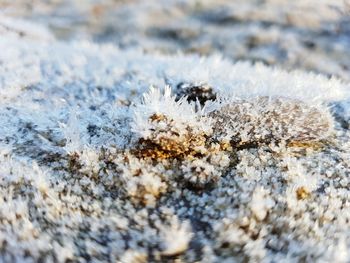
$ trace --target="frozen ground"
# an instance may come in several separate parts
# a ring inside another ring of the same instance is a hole
[[[158,1],[126,0],[91,0],[87,1],[53,0],[49,1],[35,0],[24,5],[22,1],[12,0],[0,2],[5,14],[28,19],[46,25],[51,28],[56,36],[61,39],[89,39],[101,42],[112,42],[122,48],[138,47],[151,53],[199,53],[204,55],[220,53],[233,60],[261,61],[269,65],[278,65],[287,69],[305,69],[329,75],[335,75],[350,80],[350,0],[292,0],[234,0],[174,1],[164,0]]]
[[[0,31],[0,237],[0,262],[340,262],[349,262],[350,234],[349,164],[350,86],[348,82],[349,42],[345,2],[332,1],[332,5],[319,1],[251,1],[151,2],[121,1],[87,2],[83,5],[70,1],[38,1],[24,6],[22,1],[1,2]],[[299,70],[289,72],[263,64],[275,64],[279,67]],[[249,59],[245,62],[234,63],[235,59]],[[210,56],[201,58],[196,52]],[[262,61],[253,66],[252,61]],[[327,75],[318,75],[307,70]]]

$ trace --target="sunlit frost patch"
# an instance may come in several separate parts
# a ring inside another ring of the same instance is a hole
[[[339,254],[339,262],[346,257],[350,241],[349,178],[349,129],[341,123],[343,110],[336,111],[334,105],[346,106],[349,99],[349,86],[338,80],[301,72],[288,72],[248,63],[234,64],[218,56],[203,58],[195,56],[169,56],[145,54],[139,51],[122,51],[111,45],[100,46],[85,42],[65,43],[32,41],[30,45],[12,37],[0,38],[0,50],[10,47],[12,56],[0,54],[0,100],[0,150],[0,258],[8,262],[22,261],[75,262],[91,261],[114,262],[171,262],[178,259],[184,262],[279,261],[328,261]]]

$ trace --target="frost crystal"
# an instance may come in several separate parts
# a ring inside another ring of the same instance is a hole
[[[162,227],[161,229],[161,233],[163,233],[164,242],[165,246],[165,250],[161,252],[163,255],[168,256],[176,255],[182,253],[186,250],[188,249],[189,243],[193,235],[190,229],[190,227],[189,222],[185,222],[181,224],[177,221],[179,220],[175,220],[172,223],[170,228],[168,227]]]

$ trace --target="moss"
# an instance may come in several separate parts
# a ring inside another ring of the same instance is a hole
[[[82,166],[79,160],[80,156],[77,152],[72,152],[74,153],[68,154],[68,171],[72,173],[74,173],[78,172],[81,168]]]
[[[293,141],[289,142],[286,146],[292,150],[291,154],[296,157],[305,156],[325,150],[327,146],[327,142],[320,140],[322,141]]]
[[[311,194],[305,187],[301,186],[302,187],[297,188],[296,192],[296,196],[298,200],[303,200],[309,198]]]
[[[198,147],[205,147],[207,136],[203,133],[194,133],[191,127],[187,126],[184,133],[182,134],[173,128],[174,121],[168,118],[164,115],[154,114],[149,117],[151,123],[155,124],[157,130],[153,131],[150,138],[143,138],[139,139],[138,147],[131,152],[139,158],[150,158],[155,160],[170,159],[177,159],[182,160],[186,158],[201,155],[198,151]]]
[[[311,149],[315,151],[321,151],[325,146],[323,142],[319,141],[292,141],[287,144],[287,147],[296,148]]]

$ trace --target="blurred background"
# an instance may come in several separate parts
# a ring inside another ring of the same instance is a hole
[[[123,49],[137,48],[149,53],[175,54],[179,53],[198,53],[202,55],[219,54],[234,61],[240,60],[259,61],[268,65],[275,65],[287,69],[300,69],[328,75],[334,75],[346,81],[350,81],[350,0],[214,0],[192,1],[179,0],[175,1],[165,0],[152,1],[138,0],[39,0],[26,1],[16,0],[0,0],[0,33],[5,30],[13,30],[13,24],[6,21],[13,18],[35,22],[49,28],[57,39],[68,41],[85,40],[102,43],[112,43]]]

